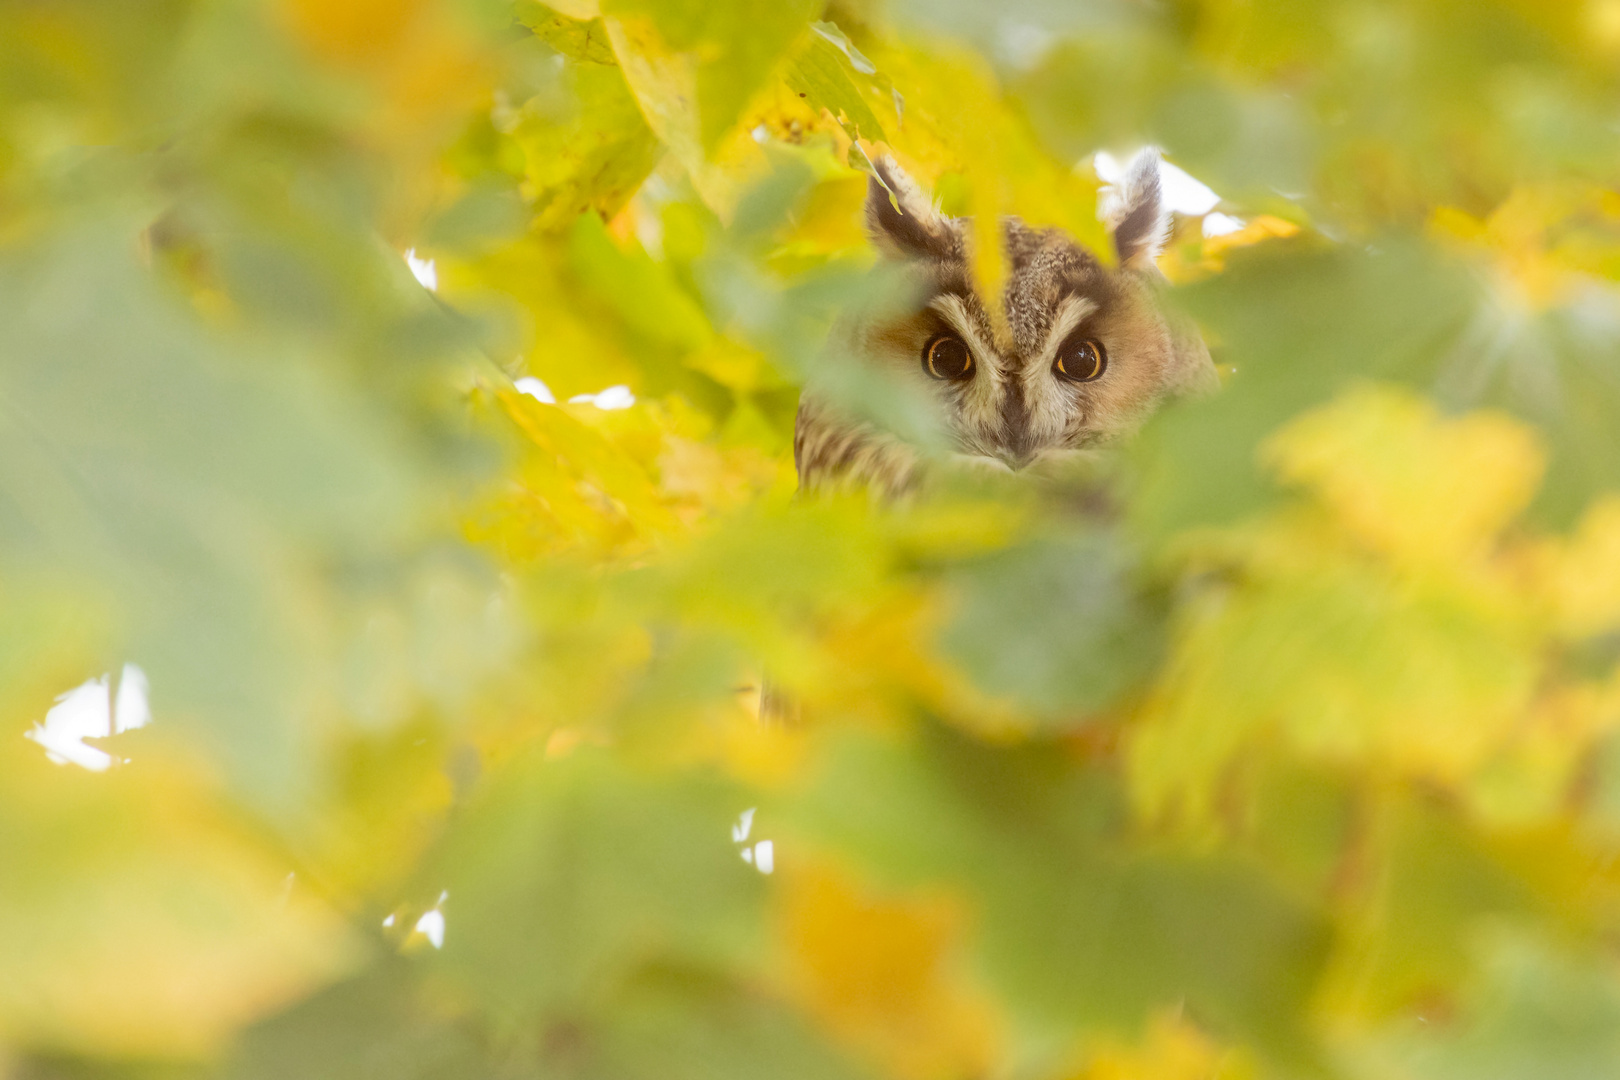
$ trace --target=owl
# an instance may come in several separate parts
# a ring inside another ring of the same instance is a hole
[[[834,406],[811,380],[800,402],[793,449],[802,491],[859,485],[887,498],[903,497],[949,466],[1017,471],[1118,442],[1168,398],[1209,390],[1216,380],[1208,350],[1196,331],[1167,316],[1160,301],[1164,281],[1153,263],[1168,237],[1169,217],[1161,195],[1157,152],[1138,155],[1118,189],[1110,217],[1117,262],[1111,267],[1060,229],[1030,227],[1015,217],[1004,218],[1001,231],[1007,274],[1000,319],[993,318],[970,273],[970,230],[966,221],[942,215],[914,181],[889,158],[878,159],[865,204],[866,226],[880,255],[913,280],[915,301],[907,311],[852,320],[834,339],[861,363],[880,365],[920,386],[950,453],[930,454],[895,434]]]

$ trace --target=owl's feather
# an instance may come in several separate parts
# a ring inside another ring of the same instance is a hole
[[[894,499],[915,487],[922,458],[916,449],[897,436],[883,431],[869,422],[855,421],[808,396],[802,398],[796,422],[794,456],[802,490],[814,492],[835,489],[866,488],[886,499]]]
[[[945,218],[915,182],[889,158],[883,156],[874,163],[876,174],[869,180],[869,195],[866,206],[868,232],[874,243],[887,257],[900,259],[919,258],[950,258],[960,254],[958,237],[949,219]]]
[[[1162,197],[1160,159],[1157,150],[1149,149],[1139,153],[1128,169],[1120,188],[1118,201],[1113,213],[1113,238],[1120,265],[1131,270],[1150,271],[1169,238],[1171,221]]]

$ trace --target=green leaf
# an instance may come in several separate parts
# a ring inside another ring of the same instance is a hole
[[[311,639],[332,601],[318,561],[342,549],[358,562],[400,550],[420,482],[382,413],[332,372],[277,350],[213,335],[196,326],[135,263],[127,233],[105,224],[61,236],[42,250],[11,252],[0,262],[0,319],[9,329],[0,389],[0,557],[29,573],[57,575],[103,593],[121,621],[123,654],[146,667],[165,717],[223,763],[243,789],[283,808],[310,784],[309,744],[301,721],[309,687],[331,660]]]
[[[1316,1053],[1298,1018],[1326,958],[1327,932],[1320,916],[1239,860],[1132,851],[1111,779],[1075,764],[1059,748],[1041,744],[999,750],[929,726],[911,743],[847,737],[825,764],[816,790],[797,814],[810,835],[860,858],[873,875],[913,883],[949,883],[963,890],[980,913],[975,944],[983,971],[1022,1018],[1046,1031],[1134,1028],[1150,1011],[1184,1001],[1194,1016],[1224,1033],[1253,1040],[1280,1059],[1308,1062]]]
[[[1144,488],[1131,509],[1138,519],[1156,531],[1235,521],[1269,504],[1276,494],[1255,453],[1262,439],[1294,414],[1326,401],[1339,389],[1358,380],[1393,379],[1425,387],[1434,384],[1434,350],[1452,339],[1464,324],[1476,293],[1461,269],[1406,241],[1393,237],[1385,250],[1327,249],[1307,241],[1272,244],[1234,260],[1226,273],[1181,291],[1179,296],[1217,342],[1216,364],[1230,371],[1218,396],[1162,412],[1144,434],[1141,451],[1147,460]],[[1263,305],[1242,298],[1266,296]]]
[[[1012,700],[1051,720],[1073,719],[1109,706],[1153,669],[1160,647],[1157,621],[1132,584],[1128,555],[1117,540],[1102,534],[1086,534],[1024,545],[961,565],[950,577],[958,600],[956,614],[940,640],[945,651],[987,694]]]
[[[409,1080],[439,1080],[486,1075],[492,1064],[474,1026],[435,1007],[429,995],[422,993],[414,964],[391,956],[357,977],[324,990],[243,1033],[225,1075],[231,1080],[273,1080],[294,1075],[316,1080],[365,1080],[397,1076]]]
[[[1413,801],[1393,807],[1386,826],[1390,833],[1380,846],[1383,859],[1373,908],[1367,913],[1374,934],[1356,953],[1356,980],[1367,1005],[1378,1011],[1391,1010],[1421,999],[1436,987],[1462,982],[1472,965],[1479,934],[1492,925],[1520,923],[1548,913],[1545,902],[1490,839],[1470,831],[1455,814]]]
[[[1620,1065],[1620,982],[1612,964],[1587,953],[1541,941],[1524,934],[1497,933],[1479,947],[1484,970],[1459,1018],[1443,1026],[1408,1020],[1392,1026],[1373,1042],[1360,1063],[1367,1075],[1399,1073],[1427,1080],[1572,1080],[1613,1074]]]
[[[562,229],[581,213],[592,210],[609,217],[619,211],[651,172],[664,152],[659,140],[644,120],[619,68],[589,60],[566,63],[563,83],[567,95],[564,102],[537,101],[519,115],[510,135],[524,154],[525,194],[531,204],[534,226],[542,230]]]
[[[576,219],[570,233],[570,253],[573,267],[581,280],[610,310],[617,322],[654,345],[666,362],[672,349],[677,356],[699,349],[714,337],[707,318],[699,303],[681,287],[665,267],[638,250],[627,250],[614,242],[598,217],[587,215]]]
[[[859,1080],[870,1075],[836,1051],[794,1011],[755,992],[690,970],[667,968],[644,973],[613,1003],[609,1018],[600,1028],[571,1031],[576,1042],[565,1055],[584,1060],[577,1075],[595,1080],[747,1080],[766,1075],[784,1080]]]
[[[790,48],[805,32],[816,5],[810,0],[792,0],[763,7],[740,0],[712,0],[706,3],[665,4],[647,0],[611,0],[603,6],[615,52],[653,127],[689,169],[694,169],[735,125],[745,106]]]
[[[826,109],[857,136],[869,140],[887,140],[888,136],[867,98],[883,94],[875,69],[832,24],[816,23],[814,35],[794,54],[786,76],[788,86],[815,107]],[[898,124],[898,96],[893,96]],[[890,86],[887,93],[895,94]]]
[[[433,967],[502,1021],[565,1019],[612,994],[646,965],[675,963],[718,972],[747,970],[757,965],[764,877],[740,859],[729,830],[747,803],[740,791],[700,777],[639,777],[600,752],[581,750],[560,761],[538,760],[504,770],[455,823],[420,877],[422,897],[447,892],[445,947],[432,958]]]

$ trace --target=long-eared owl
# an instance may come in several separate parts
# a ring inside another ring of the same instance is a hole
[[[889,366],[898,377],[919,380],[939,409],[936,419],[955,462],[1011,471],[1114,442],[1132,431],[1166,398],[1212,388],[1216,379],[1208,352],[1197,332],[1166,315],[1159,300],[1163,281],[1154,263],[1168,232],[1169,218],[1161,196],[1157,152],[1139,154],[1119,187],[1111,220],[1118,265],[1110,267],[1060,229],[1032,228],[1015,217],[1002,220],[1007,279],[998,320],[975,290],[967,222],[945,216],[891,158],[881,159],[867,189],[866,225],[882,258],[896,262],[914,279],[916,305],[896,315],[856,320],[839,339],[864,362]],[[914,489],[940,460],[871,421],[854,419],[819,395],[813,379],[801,399],[794,452],[802,490],[811,491],[854,483],[892,498]]]

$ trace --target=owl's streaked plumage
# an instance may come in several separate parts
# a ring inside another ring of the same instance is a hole
[[[883,258],[900,261],[920,279],[918,307],[907,315],[855,325],[843,339],[867,362],[889,366],[929,387],[957,461],[1016,470],[1066,453],[1106,445],[1133,431],[1163,399],[1212,387],[1216,377],[1206,347],[1193,329],[1171,324],[1158,302],[1163,280],[1153,264],[1169,229],[1159,187],[1157,154],[1139,155],[1118,195],[1112,232],[1119,264],[1111,268],[1061,230],[1032,228],[1015,218],[1003,219],[1003,236],[1008,273],[1002,304],[1005,320],[999,330],[975,291],[969,260],[967,223],[941,215],[914,182],[888,158],[870,183],[866,209],[868,228]],[[856,483],[893,497],[915,488],[930,466],[923,454],[894,434],[842,415],[819,396],[813,380],[800,404],[794,454],[802,490]]]

